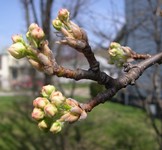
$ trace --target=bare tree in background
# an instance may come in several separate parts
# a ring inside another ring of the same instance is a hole
[[[122,31],[123,26],[124,28],[125,20],[124,14],[120,9],[116,8],[120,5],[117,4],[119,3],[112,0],[109,0],[109,5],[105,4],[107,9],[104,10],[100,12],[95,12],[95,10],[91,10],[88,15],[92,18],[92,19],[87,22],[91,22],[85,27],[93,33],[90,33],[91,36],[95,36],[97,38],[93,38],[92,44],[93,42],[98,49],[102,49],[107,50],[108,46],[109,46],[110,42],[114,41],[114,40],[121,30]]]
[[[122,42],[125,46],[126,45],[130,46],[140,52],[142,49],[146,52],[151,51],[151,53],[158,53],[161,51],[162,47],[162,19],[159,12],[162,5],[160,0],[149,0],[139,1],[141,0],[134,1],[126,0],[126,24],[124,29],[121,33],[117,38],[117,40]],[[162,82],[161,78],[162,76],[161,71],[161,67],[157,65],[156,66],[149,70],[147,72],[140,81],[136,83],[136,85],[134,89],[138,94],[138,98],[132,102],[141,107],[146,108],[146,112],[147,110],[149,115],[152,125],[155,130],[157,134],[157,140],[160,146],[160,149],[162,149],[162,128],[157,125],[155,119],[154,115],[150,113],[149,105],[153,103],[157,108],[157,114],[160,119],[162,125],[162,113],[161,96]],[[151,71],[154,75],[149,75]],[[131,98],[132,97],[128,98],[131,103]]]

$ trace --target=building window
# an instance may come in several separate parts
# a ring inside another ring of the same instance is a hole
[[[17,79],[18,73],[18,72],[17,68],[12,68],[12,75],[13,79]]]

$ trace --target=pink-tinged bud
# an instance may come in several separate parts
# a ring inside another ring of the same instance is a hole
[[[78,102],[75,100],[71,98],[67,98],[66,101],[67,104],[72,107],[79,106]]]
[[[72,113],[77,115],[81,115],[82,111],[83,111],[80,107],[76,106],[74,108],[73,106],[70,110],[71,113],[72,111]]]
[[[75,115],[70,112],[69,112],[65,114],[60,118],[60,121],[63,121],[67,122],[72,123],[78,120],[80,116],[81,115]]]
[[[35,28],[30,32],[31,36],[32,37],[37,40],[42,40],[45,36],[45,34],[43,30],[41,29],[43,28],[38,27],[36,28]]]
[[[69,113],[71,112],[66,112],[64,115],[63,114],[59,120],[63,122],[65,122],[67,118],[69,118],[71,114]]]
[[[56,107],[52,104],[48,103],[50,104],[47,104],[44,108],[45,115],[49,117],[53,117],[57,112],[58,111]]]
[[[70,115],[70,117],[66,119],[67,122],[72,123],[78,121],[78,120],[80,116],[78,115]]]
[[[24,58],[26,55],[26,48],[22,43],[18,42],[13,44],[9,47],[8,52],[9,50],[9,52],[14,58],[19,59]]]
[[[23,39],[22,35],[15,34],[17,35],[13,35],[12,38],[13,43],[18,43],[16,42],[24,43],[24,39]]]
[[[55,122],[51,125],[50,131],[55,134],[61,131],[61,130],[63,126],[63,122],[62,122],[57,121]]]
[[[58,19],[56,19],[52,21],[52,24],[55,29],[59,31],[60,31],[63,25],[61,21]]]
[[[54,91],[54,93],[53,91],[50,97],[51,102],[55,105],[58,106],[64,103],[65,102],[65,98],[62,94],[62,93],[58,91]]]
[[[37,107],[38,108],[44,109],[44,108],[49,102],[47,98],[37,97],[33,102],[33,106]]]
[[[47,86],[43,86],[41,91],[41,95],[44,97],[49,98],[52,92],[55,92],[55,87],[52,85],[45,85]]]
[[[46,120],[43,120],[39,122],[38,125],[38,126],[41,130],[46,131],[48,130],[49,126]]]
[[[32,114],[32,118],[38,121],[44,118],[44,113],[41,109],[37,108],[34,108]]]
[[[62,21],[68,21],[69,19],[70,14],[68,10],[66,9],[60,9],[60,11],[58,13],[58,18]]]
[[[32,23],[29,27],[28,29],[30,33],[33,29],[40,27],[35,23]]]

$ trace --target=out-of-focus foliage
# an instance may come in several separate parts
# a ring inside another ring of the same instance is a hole
[[[105,89],[103,85],[98,84],[94,82],[93,81],[90,85],[90,93],[91,97],[94,97],[99,93],[103,91],[105,90],[103,89]]]
[[[74,150],[110,150],[114,149],[127,150],[131,149],[134,150],[156,150],[158,146],[154,138],[155,133],[150,124],[145,114],[139,109],[130,107],[126,107],[121,105],[111,103],[107,103],[98,107],[88,115],[88,119],[84,121],[79,123],[75,123],[69,126],[67,125],[61,134],[54,135],[47,133],[42,133],[33,122],[30,115],[32,110],[31,106],[32,102],[27,100],[32,99],[29,97],[1,97],[0,105],[1,109],[0,111],[1,117],[0,130],[1,134],[0,143],[0,149],[5,150],[17,150],[26,149],[35,150],[37,149],[42,150],[46,149],[55,150],[65,150],[63,149],[69,150],[73,149]],[[99,114],[103,114],[101,118]],[[19,105],[16,104],[19,103]]]

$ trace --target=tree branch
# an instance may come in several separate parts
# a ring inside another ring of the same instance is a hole
[[[93,52],[92,52],[91,48],[89,44],[87,44],[87,45],[82,51],[84,55],[88,61],[88,62],[90,66],[90,70],[94,71],[95,72],[101,71],[100,70],[99,63],[96,59]]]
[[[103,103],[112,98],[119,90],[135,83],[135,79],[136,80],[141,76],[144,71],[144,70],[148,68],[156,63],[157,63],[161,62],[162,58],[162,53],[158,53],[160,54],[157,54],[135,65],[132,65],[131,69],[130,67],[128,71],[128,72],[118,78],[119,79],[109,80],[110,81],[106,84],[112,84],[111,88],[109,88],[105,91],[101,93],[100,93],[94,98],[85,104],[82,104],[82,108],[87,111],[87,112],[92,110],[93,108],[101,103]]]

